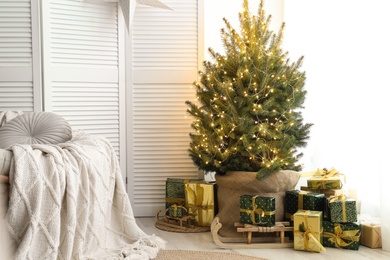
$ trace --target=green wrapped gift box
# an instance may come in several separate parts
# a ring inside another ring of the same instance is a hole
[[[166,195],[165,199],[166,205],[166,209],[167,215],[171,216],[172,217],[181,217],[185,215],[186,213],[181,207],[177,207],[175,212],[173,205],[180,206],[184,206],[185,204],[185,183],[187,183],[190,181],[194,181],[189,179],[173,178],[167,178],[166,181]]]
[[[256,195],[241,195],[240,198],[240,223],[254,224],[254,225],[270,227],[275,225],[275,197],[263,197]]]
[[[166,209],[166,215],[173,217],[181,218],[187,215],[188,215],[188,213],[187,209],[183,206],[175,204],[172,205],[168,207],[170,208]]]
[[[293,214],[300,210],[324,211],[326,198],[324,194],[316,193],[307,191],[293,190],[289,190],[291,191],[286,191],[285,196],[285,220],[292,220]]]
[[[341,196],[332,196],[328,198],[327,199],[327,207],[329,208],[330,220],[331,222],[336,223],[347,223],[356,222],[357,220],[357,212],[356,201],[343,195],[339,195]]]
[[[334,247],[353,250],[359,250],[360,229],[359,225],[354,223],[333,223],[329,221],[323,221],[323,245],[327,247]]]

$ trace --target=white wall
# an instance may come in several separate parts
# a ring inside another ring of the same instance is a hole
[[[390,251],[390,224],[388,220],[390,209],[388,201],[390,197],[389,186],[390,178],[389,174],[390,142],[388,131],[388,123],[390,84],[389,78],[390,40],[388,33],[390,2],[385,0],[368,1],[364,0],[326,0],[321,1],[303,0],[295,0],[285,2],[285,17],[287,25],[285,37],[285,45],[292,57],[305,56],[304,69],[307,74],[306,88],[308,92],[304,116],[306,120],[315,124],[311,132],[311,137],[303,159],[307,171],[320,167],[335,167],[347,175],[347,187],[357,189],[358,201],[361,201],[361,213],[382,218],[382,238],[383,250]]]

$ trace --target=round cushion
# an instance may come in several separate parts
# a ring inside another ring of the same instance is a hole
[[[0,148],[6,149],[15,144],[56,144],[66,142],[72,138],[72,132],[71,127],[65,119],[54,113],[50,112],[34,112],[28,113],[16,117],[2,126],[0,129]]]

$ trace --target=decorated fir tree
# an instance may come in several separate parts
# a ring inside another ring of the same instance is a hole
[[[304,124],[301,112],[306,94],[304,89],[305,73],[299,70],[302,63],[303,57],[292,63],[287,57],[287,52],[282,51],[282,44],[284,23],[277,34],[272,32],[269,27],[271,17],[265,15],[262,0],[256,16],[251,15],[248,8],[248,0],[243,0],[243,10],[239,15],[240,27],[239,31],[235,30],[224,17],[225,27],[221,32],[226,54],[221,54],[209,49],[213,61],[204,61],[204,72],[199,71],[200,81],[194,83],[197,93],[197,102],[185,102],[189,107],[188,111],[195,119],[191,125],[196,132],[190,134],[191,140],[189,151],[191,157],[196,165],[201,169],[207,171],[214,171],[219,174],[223,174],[228,171],[253,171],[258,172],[258,178],[262,178],[273,172],[285,169],[296,170],[301,170],[298,160],[302,155],[297,149],[306,145],[311,124]]]

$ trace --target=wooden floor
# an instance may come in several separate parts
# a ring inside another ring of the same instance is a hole
[[[155,226],[156,218],[137,218],[137,222],[141,229],[145,231],[148,234],[154,234],[167,241],[166,249],[171,250],[179,249],[182,250],[217,251],[224,252],[235,252],[240,254],[267,258],[273,260],[282,260],[286,259],[293,260],[342,260],[381,259],[390,259],[390,252],[386,252],[379,249],[371,249],[364,246],[360,246],[358,251],[333,248],[326,248],[326,252],[318,253],[313,253],[300,251],[296,251],[292,248],[278,249],[221,249],[214,243],[210,232],[200,233],[180,233],[168,232],[157,229]]]

